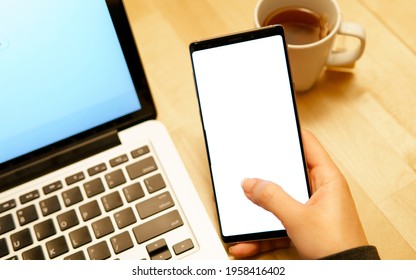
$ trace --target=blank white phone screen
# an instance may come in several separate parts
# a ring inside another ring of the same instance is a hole
[[[257,206],[246,198],[241,188],[241,180],[246,177],[256,177],[275,182],[282,186],[290,195],[300,202],[305,203],[308,199],[307,184],[295,114],[282,37],[277,35],[254,40],[196,51],[192,55],[197,86],[209,155],[222,232],[224,236],[229,236],[279,230],[283,229],[282,224],[270,213]]]

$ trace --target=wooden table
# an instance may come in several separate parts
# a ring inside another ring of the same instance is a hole
[[[325,71],[313,90],[297,95],[298,107],[302,126],[312,131],[325,146],[348,180],[366,233],[370,243],[376,245],[383,259],[416,259],[416,74],[416,36],[414,32],[414,20],[416,16],[416,0],[339,0],[344,20],[361,24],[367,31],[367,43],[365,52],[352,71]],[[158,119],[166,125],[214,224],[217,225],[216,215],[197,103],[188,48],[190,42],[201,39],[253,28],[253,12],[256,0],[125,0],[130,18],[158,111]],[[295,259],[299,257],[293,248],[258,255],[259,259]],[[341,40],[337,45],[341,47],[351,43]]]

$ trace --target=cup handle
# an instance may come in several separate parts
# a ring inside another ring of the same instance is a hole
[[[360,41],[359,46],[352,50],[348,50],[337,52],[331,52],[327,60],[326,65],[336,67],[353,67],[356,60],[358,60],[362,56],[365,47],[366,37],[365,31],[363,27],[355,23],[347,22],[342,22],[339,31],[338,29],[338,34],[340,35],[356,37]]]

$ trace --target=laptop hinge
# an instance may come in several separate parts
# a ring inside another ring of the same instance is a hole
[[[69,165],[121,144],[117,131],[113,131],[97,136],[82,143],[76,144],[47,156],[40,159],[34,160],[29,163],[20,166],[4,173],[0,175],[0,190],[2,191],[6,189],[29,181]]]

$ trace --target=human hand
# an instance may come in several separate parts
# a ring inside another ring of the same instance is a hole
[[[247,197],[254,203],[273,213],[282,223],[286,229],[288,236],[302,258],[307,259],[316,259],[359,246],[369,245],[363,230],[346,180],[325,150],[314,136],[309,131],[302,131],[302,136],[307,164],[312,195],[306,204],[299,203],[290,196],[278,185],[272,182],[252,178],[243,180],[242,187]],[[288,239],[280,239],[248,243],[240,243],[229,248],[230,253],[237,257],[247,257],[265,251],[288,246]]]

